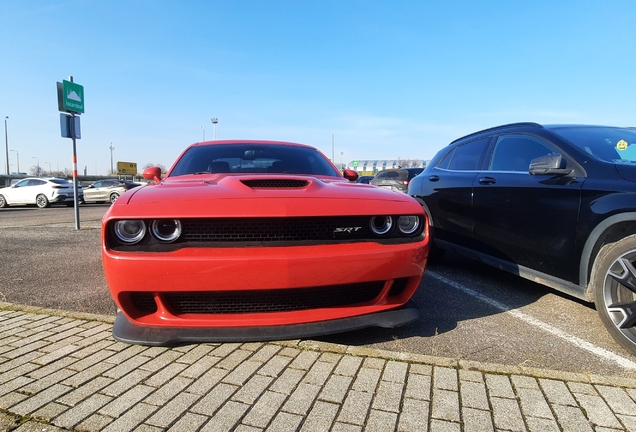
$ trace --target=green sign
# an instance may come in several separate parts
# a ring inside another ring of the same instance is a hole
[[[58,100],[59,110],[74,113],[84,113],[84,88],[80,85],[69,81],[63,80],[63,82],[58,84]]]
[[[358,167],[359,162],[358,160],[354,160],[353,162],[352,160],[352,166],[354,167]]]

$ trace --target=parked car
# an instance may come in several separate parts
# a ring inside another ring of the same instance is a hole
[[[107,201],[111,203],[111,204],[117,200],[120,195],[129,190],[141,185],[131,181],[115,179],[103,179],[95,182],[83,189],[84,195],[84,202],[93,202],[102,203]]]
[[[611,335],[626,349],[636,355],[636,128],[576,125],[541,125],[534,123],[517,123],[489,129],[460,138],[439,152],[423,173],[411,182],[408,193],[421,202],[430,219],[433,256],[439,257],[444,250],[454,250],[469,257],[551,287],[578,298],[595,303],[601,319]]]
[[[358,173],[346,169],[342,175],[320,151],[305,145],[266,141],[214,141],[192,144],[179,157],[163,179],[160,168],[147,168],[142,175],[155,182],[127,192],[127,199],[118,199],[107,211],[102,222],[102,261],[109,290],[119,310],[112,335],[120,341],[149,345],[170,345],[182,342],[272,340],[315,336],[374,326],[393,327],[414,321],[420,313],[410,300],[422,279],[428,252],[427,223],[421,205],[411,197],[355,182]]]
[[[8,187],[0,188],[0,208],[18,205],[36,205],[40,208],[46,208],[53,204],[59,203],[64,204],[70,207],[74,205],[74,193],[73,182],[65,179],[49,177],[51,178],[25,178]],[[83,195],[81,185],[78,185],[78,198],[81,202]]]
[[[369,182],[375,177],[373,176],[360,176],[356,181],[356,183],[362,183],[369,184]]]
[[[374,185],[405,193],[408,193],[408,185],[413,178],[422,172],[425,168],[395,168],[393,169],[387,169],[381,171],[368,183]]]

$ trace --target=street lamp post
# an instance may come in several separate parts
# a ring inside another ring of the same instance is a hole
[[[335,150],[334,139],[335,135],[334,133],[330,131],[329,134],[331,135],[332,139],[332,156],[331,160],[334,165],[335,165]]]
[[[40,177],[40,169],[39,158],[37,157],[31,157],[37,160],[37,176]]]
[[[205,141],[205,128],[202,126],[200,127],[202,131],[202,141]]]
[[[114,174],[113,161],[113,150],[115,149],[112,144],[112,141],[110,144],[109,150],[110,148],[110,163],[111,167],[110,174],[112,175]]]
[[[214,140],[216,140],[216,126],[218,123],[218,118],[211,118],[211,121],[214,127]]]
[[[49,176],[52,176],[52,172],[51,163],[49,162],[45,162],[45,164],[49,164]]]
[[[6,174],[10,176],[9,165],[9,152],[8,139],[7,124],[7,120],[10,118],[7,116],[5,116],[5,122],[4,120],[5,130],[5,135],[6,155]]]
[[[17,166],[17,170],[18,174],[20,174],[19,159],[19,152],[15,150],[12,149],[9,151],[16,152]]]

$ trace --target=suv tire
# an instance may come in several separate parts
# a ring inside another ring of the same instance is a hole
[[[618,241],[605,245],[600,251],[594,263],[592,274],[592,282],[595,293],[595,304],[601,320],[609,332],[619,344],[636,356],[636,235],[631,235]]]

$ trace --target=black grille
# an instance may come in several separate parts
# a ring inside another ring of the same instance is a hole
[[[257,189],[258,188],[265,188],[269,189],[282,188],[288,189],[289,188],[302,188],[306,187],[309,183],[309,181],[303,180],[277,179],[257,179],[255,180],[242,180],[242,184],[243,183],[251,188]]]
[[[354,239],[373,238],[369,228],[369,217],[323,217],[321,218],[265,218],[243,219],[230,218],[224,219],[184,219],[182,240],[198,242],[277,242],[300,241],[321,241],[345,239]]]
[[[282,289],[258,291],[204,292],[165,293],[163,297],[171,312],[176,315],[183,314],[236,314],[285,312],[323,308],[344,307],[371,301],[379,295],[384,285],[382,281],[365,283],[298,289]]]

